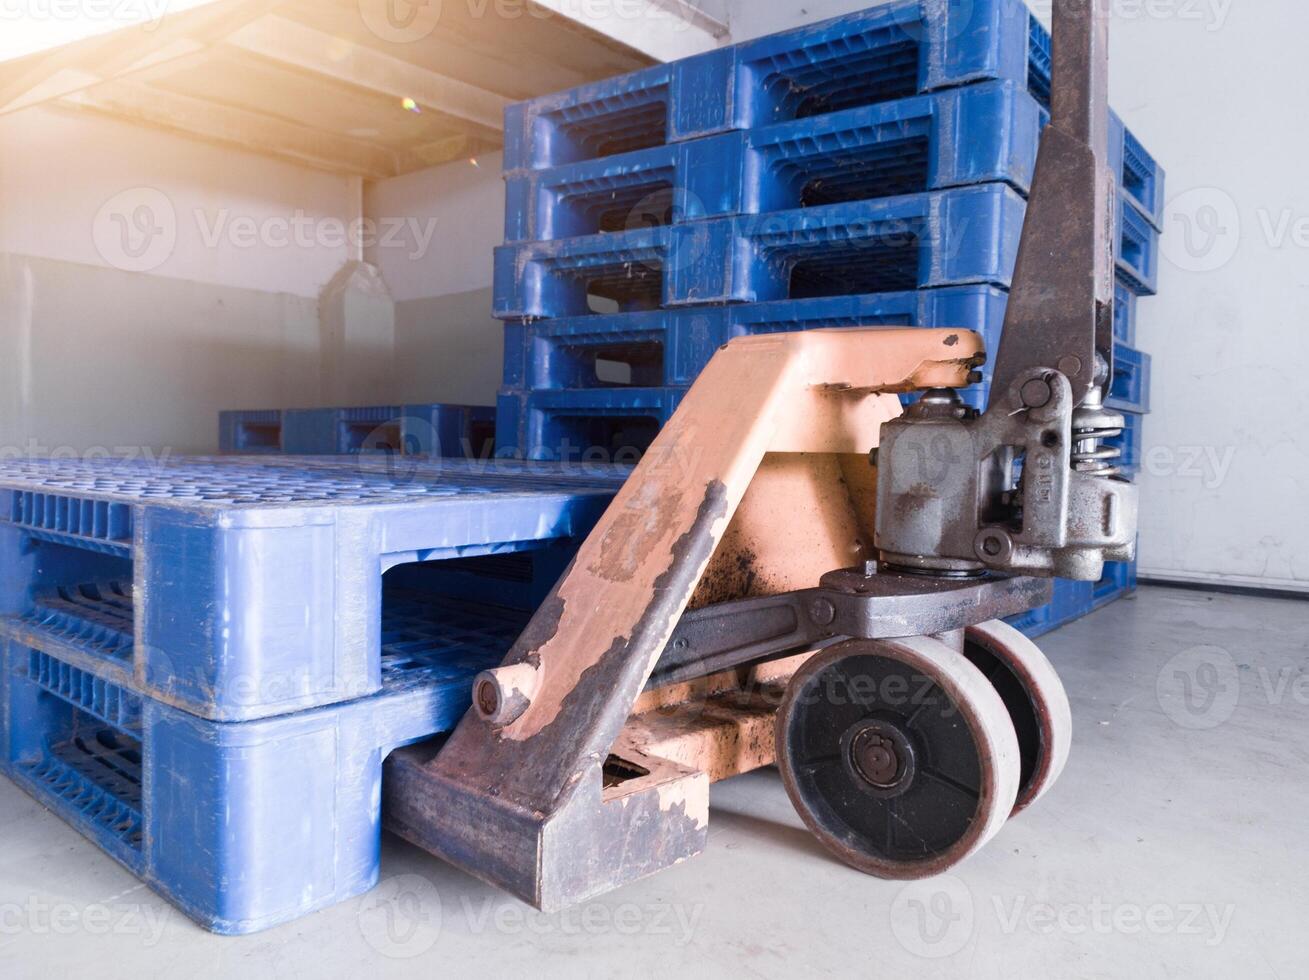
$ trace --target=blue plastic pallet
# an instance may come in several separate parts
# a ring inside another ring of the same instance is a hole
[[[383,678],[379,631],[383,574],[400,575],[402,565],[532,552],[529,558],[586,535],[626,475],[625,468],[592,466],[580,473],[511,462],[364,457],[296,463],[288,457],[229,457],[216,460],[122,461],[0,461],[0,615],[22,617],[33,635],[42,634],[89,671],[108,661],[120,684],[206,719],[241,722],[371,695],[380,690]],[[69,596],[91,586],[112,605],[116,582],[136,594],[133,629],[123,636],[68,602]],[[497,600],[504,583],[492,575],[470,597]]]
[[[979,283],[1009,286],[1025,211],[1023,198],[1004,184],[989,185],[688,224],[499,247],[495,255],[494,315],[502,320],[581,316],[594,312],[589,297],[602,297],[624,312],[673,306],[811,298]]]
[[[284,452],[291,454],[328,455],[337,454],[347,455],[364,451],[401,452],[403,444],[401,429],[401,409],[397,406],[365,406],[355,407],[287,410],[283,412],[282,444]]]
[[[281,452],[282,426],[282,412],[278,410],[232,410],[219,413],[219,446],[222,453],[249,455],[253,454]]]
[[[1127,285],[1116,277],[1114,303],[1114,335],[1116,340],[1129,345],[1135,345],[1136,339],[1137,297]]]
[[[558,461],[564,463],[598,461],[629,465],[636,463],[683,399],[686,389],[631,387],[574,391],[502,391],[498,399],[497,456]]]
[[[505,387],[528,390],[676,386],[691,385],[719,347],[734,337],[782,331],[863,326],[953,326],[980,331],[993,350],[1003,323],[1006,294],[996,287],[982,285],[891,293],[592,316],[505,324]]]
[[[1093,585],[1092,608],[1097,609],[1109,603],[1135,592],[1137,588],[1137,562],[1129,563],[1106,563],[1102,579]]]
[[[1128,413],[1145,414],[1150,411],[1151,368],[1152,360],[1149,355],[1122,343],[1116,343],[1114,353],[1114,371],[1106,404],[1109,408]]]
[[[1139,209],[1155,230],[1162,231],[1165,202],[1165,172],[1132,132],[1126,128],[1120,117],[1111,112],[1109,126],[1109,165],[1118,187]]]
[[[1046,605],[1017,616],[1009,617],[1006,621],[1029,637],[1034,639],[1084,616],[1092,610],[1093,583],[1056,579],[1053,583],[1053,599]]]
[[[757,129],[684,142],[543,170],[506,174],[506,240],[512,242],[569,238],[639,226],[779,211],[1001,181],[1025,194],[1030,188],[1043,112],[1026,92],[1012,83],[998,82],[934,93]]]
[[[203,926],[222,934],[244,934],[284,922],[369,890],[379,878],[381,764],[391,750],[451,729],[469,706],[471,680],[477,671],[498,665],[530,615],[525,611],[463,603],[425,593],[388,593],[381,631],[383,688],[379,693],[361,700],[261,721],[227,724],[198,719],[65,658],[61,648],[0,623],[0,770]],[[83,616],[131,633],[133,616],[129,597],[111,618],[101,602],[86,599]]]
[[[460,458],[482,458],[494,441],[495,407],[433,403],[420,405],[357,407],[295,410],[229,411],[220,413],[220,453],[239,454],[261,452],[318,455],[352,454],[366,451],[399,452]]]
[[[1138,296],[1154,296],[1157,291],[1159,244],[1159,231],[1152,226],[1138,208],[1123,196],[1119,195],[1117,207],[1116,262],[1118,274]]]
[[[1050,35],[1019,0],[897,0],[868,10],[510,106],[505,113],[505,172],[540,169],[604,158],[705,136],[822,116],[976,82],[1006,80],[1026,89],[1039,103],[1048,107],[1051,71]],[[1161,230],[1164,174],[1139,140],[1112,117],[1108,158],[1117,181]]]
[[[1106,444],[1118,448],[1121,454],[1114,464],[1121,467],[1130,478],[1140,474],[1143,462],[1142,431],[1145,415],[1129,412],[1122,412],[1126,423],[1121,434],[1106,440]]]
[[[897,0],[882,6],[511,106],[506,110],[506,170],[535,169],[598,158],[721,132],[748,129],[860,107],[972,82],[1003,78],[1026,85],[1029,73],[1049,70],[1028,60],[1037,54],[1031,34],[1033,21],[1019,0]]]

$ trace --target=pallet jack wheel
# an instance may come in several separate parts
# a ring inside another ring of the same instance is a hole
[[[847,640],[812,657],[792,679],[777,717],[777,760],[788,794],[803,820],[827,848],[850,866],[882,878],[909,880],[942,873],[972,854],[997,833],[1014,808],[1020,777],[1020,754],[1013,723],[997,691],[967,658],[929,636],[890,640]]]
[[[1019,744],[1021,777],[1014,815],[1029,807],[1054,784],[1067,762],[1072,740],[1071,710],[1064,686],[1050,661],[1032,641],[1008,624],[993,620],[966,629],[964,655],[995,687],[1011,717]]]

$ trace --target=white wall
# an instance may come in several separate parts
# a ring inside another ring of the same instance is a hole
[[[350,256],[345,225],[359,210],[350,180],[96,116],[38,107],[0,117],[0,251],[225,286],[315,297]]]
[[[504,241],[504,186],[501,178],[502,154],[494,153],[371,184],[365,197],[365,212],[382,226],[398,228],[410,222],[410,229],[395,245],[372,247],[366,257],[379,267],[396,303],[396,400],[407,402],[445,402],[492,405],[502,376],[503,326],[491,317],[493,265],[493,249]]]
[[[145,447],[183,452],[216,450],[218,410],[321,405],[328,396],[357,400],[326,385],[318,295],[353,253],[345,231],[360,209],[359,191],[350,180],[90,115],[36,108],[0,117],[0,450],[15,452]],[[375,392],[360,390],[360,401],[376,400]]]
[[[371,183],[365,197],[365,211],[374,221],[393,227],[410,222],[410,230],[394,243],[369,249],[366,258],[380,268],[397,303],[490,287],[493,273],[492,249],[504,241],[504,186],[501,177],[503,154],[495,153],[468,160],[457,161],[393,179]]]

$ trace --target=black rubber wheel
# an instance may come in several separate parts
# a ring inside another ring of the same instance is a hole
[[[1001,621],[990,621],[967,628],[964,655],[992,684],[1003,701],[1015,728],[1020,752],[1020,785],[1013,813],[1017,814],[1039,799],[1057,780],[1068,759],[1072,738],[1072,716],[1066,692],[1054,668],[1036,645],[1019,631]]]
[[[777,719],[777,759],[788,793],[802,818],[827,848],[851,866],[882,878],[911,879],[938,874],[959,863],[994,836],[1013,809],[1019,782],[1019,748],[1012,722],[995,688],[961,655],[934,638],[918,637],[904,640],[850,640],[829,648],[811,658],[792,679]]]

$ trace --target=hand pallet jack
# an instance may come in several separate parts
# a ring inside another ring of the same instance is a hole
[[[718,351],[500,667],[476,678],[471,709],[447,740],[402,749],[388,760],[383,789],[387,826],[421,847],[547,911],[564,908],[691,857],[706,846],[710,782],[775,762],[801,818],[830,850],[853,867],[885,878],[912,879],[943,872],[975,851],[1054,783],[1067,757],[1072,733],[1068,699],[1053,668],[1034,644],[998,620],[1048,601],[1050,576],[1097,580],[1105,561],[1131,561],[1136,533],[1136,489],[1118,476],[1104,439],[1121,431],[1123,420],[1102,405],[1112,366],[1111,178],[1107,169],[1107,0],[1059,0],[1054,4],[1052,122],[1043,135],[988,407],[979,415],[953,391],[975,380],[986,353],[976,333],[944,329],[844,329],[741,338]],[[902,414],[897,393],[926,391]]]

